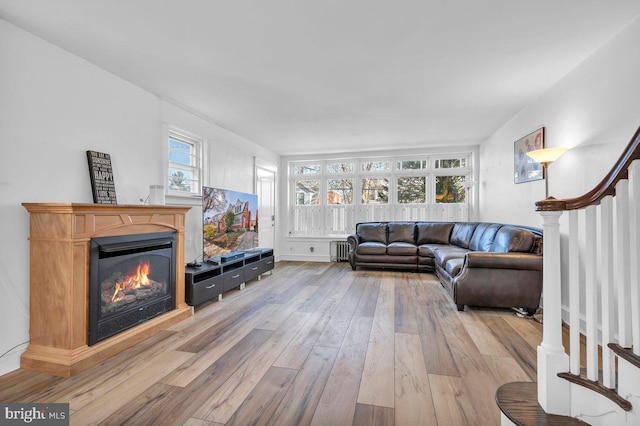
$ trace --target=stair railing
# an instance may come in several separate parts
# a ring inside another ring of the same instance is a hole
[[[581,393],[572,396],[571,383],[586,387],[606,396],[625,412],[633,409],[628,397],[638,391],[633,385],[624,384],[620,368],[627,368],[627,359],[637,368],[640,354],[640,133],[639,128],[607,176],[593,189],[580,197],[565,199],[548,198],[535,204],[542,217],[544,233],[543,294],[543,339],[538,349],[538,401],[547,414],[576,415],[570,412],[581,405],[575,400]],[[561,276],[569,276],[568,293],[563,296],[568,303],[569,315],[565,318],[570,330],[568,357],[562,342],[562,301]],[[560,215],[568,211],[568,259],[561,261]],[[586,337],[585,354],[581,353],[581,329]],[[586,359],[586,371],[581,369],[581,357]],[[599,369],[599,348],[601,348],[602,370]],[[616,376],[616,355],[619,370]],[[637,407],[640,411],[640,400],[636,400]]]

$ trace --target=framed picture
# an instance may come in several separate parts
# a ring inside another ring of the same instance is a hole
[[[94,203],[97,204],[117,204],[112,166],[110,154],[87,150],[86,152],[87,156],[91,183]]]
[[[544,127],[543,127],[517,140],[514,144],[514,182],[516,184],[544,179],[543,167],[532,159],[526,155],[527,152],[544,148]]]

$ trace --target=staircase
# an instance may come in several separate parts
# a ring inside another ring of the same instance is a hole
[[[594,189],[580,197],[565,199],[548,198],[535,204],[543,219],[544,238],[543,303],[544,312],[543,339],[537,351],[537,401],[529,401],[530,409],[524,409],[525,401],[518,404],[514,394],[526,395],[532,392],[532,383],[509,383],[497,390],[496,400],[502,412],[502,425],[553,424],[573,424],[568,422],[585,422],[592,425],[640,425],[640,127],[610,172]],[[570,327],[570,348],[564,348],[562,340],[562,321]],[[531,419],[546,416],[553,419],[535,423]],[[581,332],[586,337],[586,344],[581,348]],[[586,369],[581,367],[581,357],[586,360]],[[537,409],[543,410],[536,415],[530,414]],[[568,291],[562,289],[563,280]]]

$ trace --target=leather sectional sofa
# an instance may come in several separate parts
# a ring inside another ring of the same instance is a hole
[[[539,307],[542,289],[542,230],[533,228],[495,223],[449,222],[371,222],[357,224],[355,234],[349,236],[349,259],[352,269],[363,267],[434,272],[450,295],[459,310],[464,310],[464,305],[508,308],[513,307],[525,309],[529,314],[534,314]]]

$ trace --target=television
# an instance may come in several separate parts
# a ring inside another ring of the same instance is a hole
[[[229,253],[247,251],[258,247],[258,195],[225,189],[203,186],[203,258],[205,262]]]

